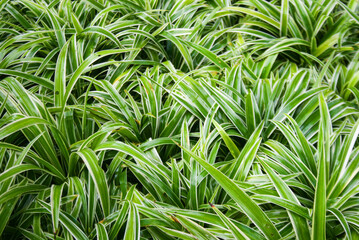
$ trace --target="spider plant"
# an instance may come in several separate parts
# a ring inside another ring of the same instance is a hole
[[[0,0],[0,239],[101,239],[154,239],[158,240],[191,239],[274,239],[359,239],[359,71],[358,34],[359,18],[357,1],[261,0],[236,1],[224,0],[97,0]]]

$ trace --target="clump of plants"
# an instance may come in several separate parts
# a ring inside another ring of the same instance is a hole
[[[228,0],[76,0],[2,0],[0,7],[0,239],[101,239],[211,240],[228,239],[314,239],[359,239],[359,87],[359,4],[357,0],[271,0],[232,1]]]

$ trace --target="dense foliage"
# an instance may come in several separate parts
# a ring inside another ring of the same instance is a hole
[[[242,1],[216,0],[0,0],[0,234],[2,239],[159,239],[198,239],[202,240],[227,239],[359,239],[359,79],[359,21],[357,0],[248,0]]]

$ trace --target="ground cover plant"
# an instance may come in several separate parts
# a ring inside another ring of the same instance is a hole
[[[359,50],[359,2],[355,0],[247,0],[243,1],[213,0],[0,0],[0,239],[156,239],[160,240],[183,239],[213,240],[218,239],[359,239]]]

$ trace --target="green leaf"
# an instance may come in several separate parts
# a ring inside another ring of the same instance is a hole
[[[359,19],[358,15],[349,8],[342,2],[339,0],[335,1],[344,9],[357,24],[359,24]]]
[[[280,33],[282,37],[286,36],[287,35],[287,31],[289,16],[289,1],[287,0],[282,0],[281,8],[281,12],[280,29]]]
[[[226,226],[230,229],[232,233],[235,238],[235,239],[240,240],[248,240],[249,238],[234,224],[233,224],[231,220],[219,210],[212,204],[211,205],[212,209],[214,210],[221,219]]]
[[[315,192],[314,204],[312,221],[313,226],[312,231],[312,239],[326,239],[326,204],[326,191],[327,177],[328,173],[327,169],[330,156],[330,137],[331,127],[329,110],[324,98],[324,94],[320,94],[319,99],[319,105],[321,118],[319,132],[318,145],[319,149],[318,154],[318,168],[317,181],[316,185]]]
[[[126,226],[124,240],[139,240],[140,238],[140,222],[139,215],[138,211],[136,207],[133,203],[130,203],[130,207],[128,217],[127,224]]]
[[[297,198],[295,194],[294,194],[286,183],[263,161],[260,161],[263,167],[267,173],[276,190],[279,194],[281,198],[294,202],[299,205],[300,205],[300,203]],[[295,232],[297,240],[298,239],[309,239],[310,235],[307,221],[303,217],[299,216],[296,214],[288,211],[289,216]]]
[[[272,18],[265,15],[261,13],[248,8],[238,7],[227,7],[223,9],[223,11],[238,12],[247,14],[255,17],[260,19],[277,28],[278,29],[280,29],[280,23],[279,23],[275,20]]]
[[[109,191],[107,183],[105,174],[104,172],[99,165],[99,161],[97,157],[94,152],[90,149],[86,148],[76,153],[82,158],[90,174],[92,179],[95,183],[96,189],[99,195],[103,211],[103,213],[105,217],[109,215],[110,213],[110,200]]]
[[[54,83],[55,81],[54,92],[55,92],[54,99],[55,106],[60,107],[64,105],[63,100],[63,95],[65,94],[66,88],[66,73],[67,69],[66,67],[67,57],[68,47],[71,40],[70,40],[66,42],[66,43],[62,48],[57,59],[56,67],[55,72],[55,76]]]
[[[53,14],[51,9],[47,9],[47,15],[50,19],[53,26],[54,31],[58,42],[58,46],[61,50],[63,46],[64,46],[66,42],[65,31],[62,29],[61,28],[60,24],[56,16]]]
[[[11,188],[7,191],[4,193],[0,195],[0,204],[2,204],[8,201],[18,197],[24,194],[37,193],[47,188],[46,186],[35,184],[27,184],[29,185],[19,186],[17,185]]]
[[[79,226],[79,224],[74,220],[72,216],[64,213],[61,210],[59,213],[59,220],[62,224],[75,238],[76,239],[86,240],[89,239],[83,231]],[[45,202],[40,200],[39,203],[45,208],[48,213],[51,213],[51,208],[49,204]]]
[[[8,178],[16,176],[16,175],[26,171],[33,170],[42,170],[42,168],[31,164],[23,164],[15,166],[14,166],[4,171],[0,174],[0,183],[8,179]]]
[[[121,48],[122,46],[120,42],[113,33],[112,33],[106,29],[101,27],[95,26],[90,26],[92,27],[88,27],[81,32],[84,33],[95,33],[104,36],[108,38],[112,41],[117,45],[117,47]]]
[[[198,224],[184,217],[180,216],[176,216],[175,218],[177,218],[180,224],[182,224],[186,230],[193,234],[197,239],[202,240],[219,240],[214,235],[204,228]]]
[[[164,37],[172,42],[173,42],[181,53],[183,57],[186,62],[187,65],[190,70],[194,69],[193,61],[191,56],[188,50],[182,43],[180,40],[168,32],[162,32],[160,35]]]
[[[52,219],[53,225],[53,230],[54,234],[56,234],[58,230],[59,226],[59,215],[61,203],[61,198],[63,187],[64,185],[62,184],[60,185],[52,185],[51,190],[51,200],[50,198],[51,204]]]
[[[204,160],[186,149],[181,148],[193,157],[197,161],[201,164],[204,169],[211,175],[232,198],[238,205],[242,210],[248,217],[260,230],[268,239],[274,239],[281,238],[277,230],[268,217],[252,199],[241,189],[230,179],[224,174]]]
[[[225,131],[214,119],[212,122],[216,128],[218,132],[221,136],[227,147],[231,153],[234,158],[238,158],[239,154],[240,156],[240,151],[236,145]]]
[[[34,125],[44,124],[49,125],[51,124],[47,121],[43,119],[35,117],[24,117],[9,124],[5,126],[0,129],[0,140],[1,140],[10,135],[16,132]]]
[[[0,74],[9,75],[13,76],[20,77],[27,80],[41,85],[51,90],[54,88],[54,83],[49,80],[45,78],[35,76],[31,74],[25,73],[20,71],[7,69],[0,69]]]
[[[192,48],[202,55],[206,57],[216,65],[220,68],[229,68],[229,67],[224,61],[224,60],[219,57],[209,50],[199,45],[192,42],[186,41],[184,43]]]
[[[105,226],[101,223],[100,223],[96,224],[97,239],[100,240],[109,240],[109,239]]]
[[[352,239],[352,235],[351,232],[350,227],[346,219],[345,218],[344,214],[338,210],[333,208],[329,208],[328,211],[330,211],[338,220],[342,226],[345,232],[348,239]]]

